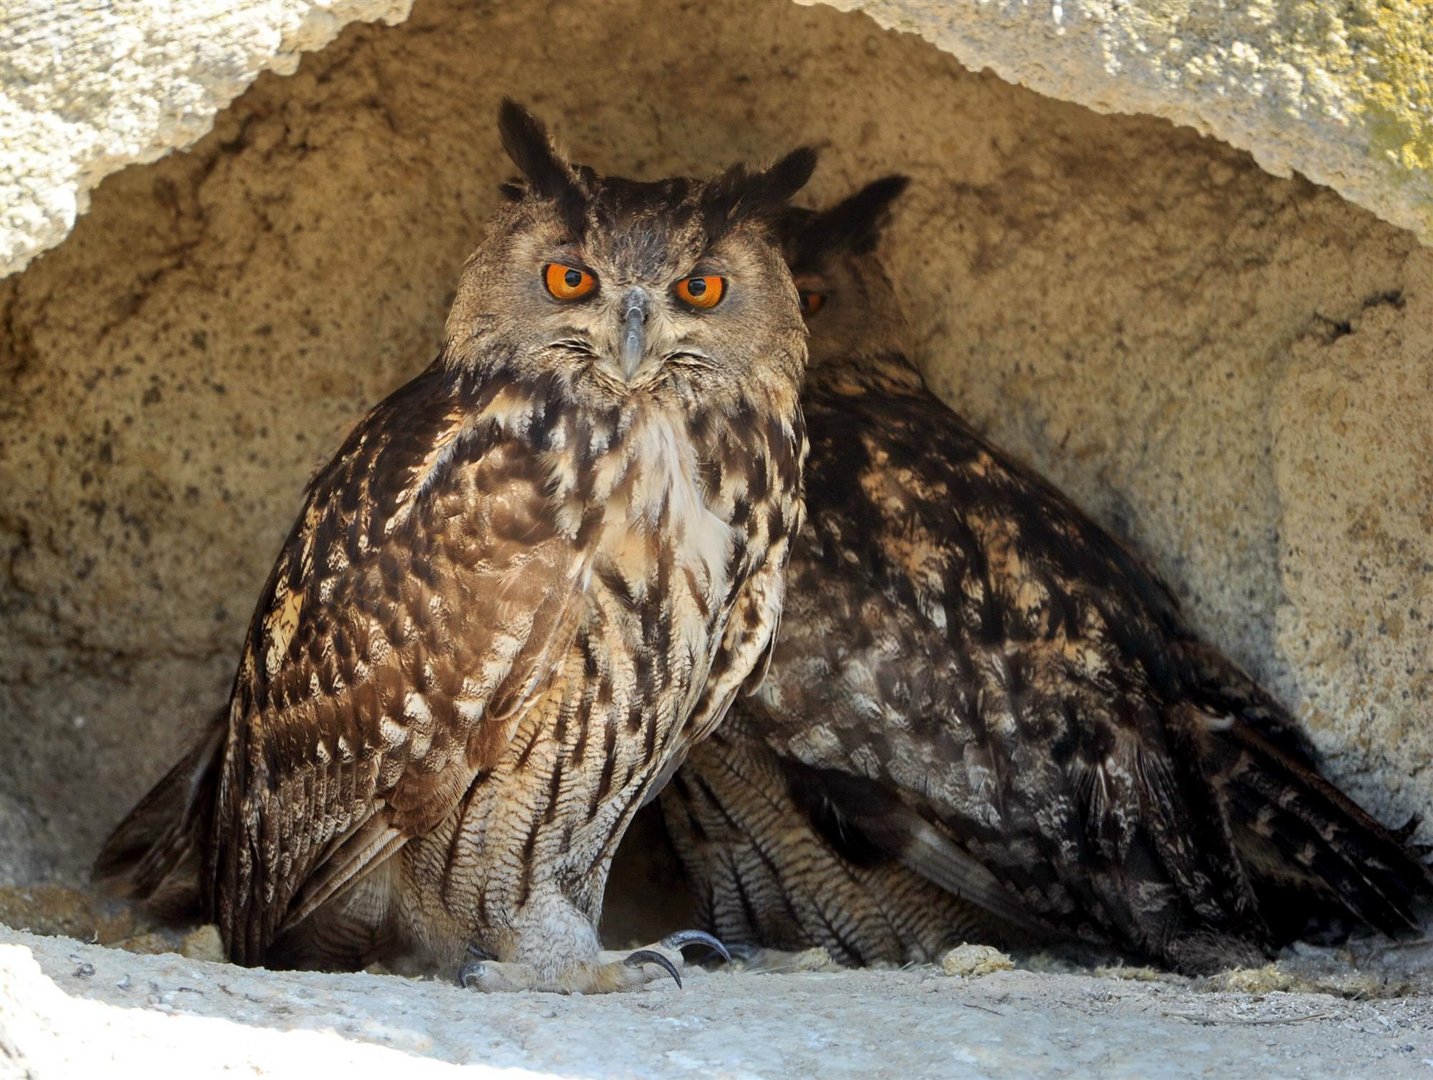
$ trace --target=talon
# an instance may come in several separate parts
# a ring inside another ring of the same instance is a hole
[[[485,960],[489,961],[496,960],[496,956],[482,947],[474,943],[469,943],[466,948],[467,954],[479,960]]]
[[[634,952],[625,958],[623,965],[631,967],[640,967],[644,964],[651,963],[663,968],[674,980],[681,989],[682,981],[678,970],[667,957],[658,952],[648,949],[643,949]]]
[[[480,981],[485,972],[485,965],[480,959],[464,964],[458,973],[457,982],[460,987],[470,989]],[[481,951],[475,951],[476,955]]]
[[[715,937],[705,932],[698,930],[685,930],[675,932],[662,939],[661,944],[665,947],[680,951],[688,945],[698,944],[706,947],[720,956],[725,962],[730,963],[732,958],[727,948]]]

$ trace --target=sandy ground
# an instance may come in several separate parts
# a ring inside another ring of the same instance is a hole
[[[482,995],[444,983],[370,974],[334,975],[249,970],[172,954],[144,955],[0,927],[0,1077],[175,1075],[314,1076],[315,1072],[413,1077],[456,1074],[484,1076],[647,1077],[1017,1077],[1433,1077],[1433,997],[1366,995],[1408,988],[1406,971],[1428,968],[1427,943],[1381,952],[1376,975],[1349,973],[1346,952],[1307,950],[1274,968],[1199,982],[1132,970],[1116,975],[1006,969],[978,977],[951,977],[935,967],[890,971],[767,973],[689,970],[683,990],[664,980],[627,995],[581,998],[539,994]],[[1341,988],[1342,994],[1267,989],[1278,985]],[[1212,989],[1233,984],[1255,990]]]

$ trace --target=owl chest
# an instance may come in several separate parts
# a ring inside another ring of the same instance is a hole
[[[675,635],[709,637],[720,629],[721,615],[736,584],[732,579],[733,551],[742,538],[708,498],[699,480],[695,451],[676,421],[658,415],[640,424],[609,467],[616,476],[603,502],[601,529],[594,558],[591,585],[594,600],[630,613],[633,628],[650,641],[651,619],[670,620]]]

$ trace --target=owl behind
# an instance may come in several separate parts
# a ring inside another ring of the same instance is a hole
[[[1263,951],[1317,928],[1362,923],[1393,934],[1416,926],[1415,899],[1429,894],[1429,875],[1417,856],[1322,777],[1292,717],[1236,666],[1189,631],[1170,592],[1133,555],[1044,480],[986,442],[928,390],[910,359],[897,293],[875,253],[883,213],[905,181],[888,177],[824,213],[793,212],[786,248],[813,331],[804,397],[812,444],[807,473],[808,518],[791,561],[787,604],[767,683],[691,756],[663,797],[663,809],[707,923],[730,939],[789,949],[821,945],[848,962],[923,960],[964,939],[1016,942],[1071,937],[1112,945],[1137,957],[1191,972],[1262,960]]]

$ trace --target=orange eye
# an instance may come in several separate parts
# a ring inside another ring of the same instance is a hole
[[[806,318],[810,318],[819,312],[824,305],[826,297],[823,293],[803,290],[799,292],[799,297],[802,315]]]
[[[555,298],[562,301],[574,301],[588,296],[595,290],[597,283],[595,278],[591,273],[572,266],[556,263],[548,263],[544,268],[543,274],[546,287],[549,293]]]
[[[716,306],[723,298],[726,286],[725,279],[718,275],[688,277],[678,281],[675,287],[676,294],[684,303],[699,309],[710,309]]]

